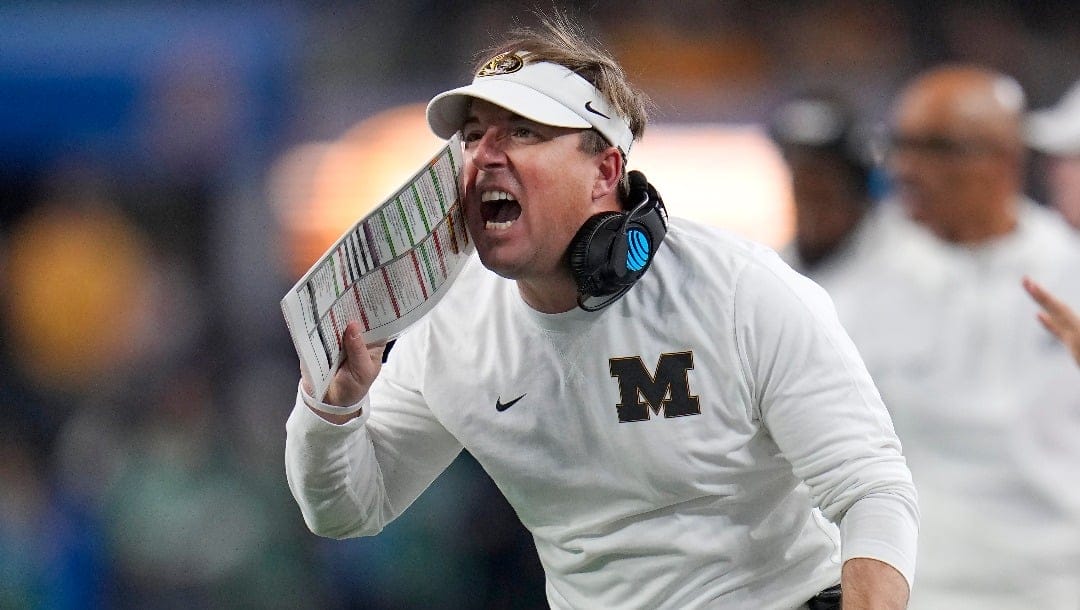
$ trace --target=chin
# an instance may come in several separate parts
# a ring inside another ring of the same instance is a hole
[[[515,280],[520,277],[520,271],[517,265],[496,255],[488,249],[482,249],[478,248],[479,257],[485,268],[506,279]]]

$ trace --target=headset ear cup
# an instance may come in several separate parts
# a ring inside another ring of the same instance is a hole
[[[571,242],[569,250],[570,267],[580,295],[596,296],[615,291],[608,284],[605,277],[610,271],[610,254],[621,230],[624,214],[617,212],[603,212],[590,217],[579,230]]]
[[[626,212],[609,211],[594,215],[585,222],[575,235],[568,248],[569,266],[578,291],[578,305],[587,311],[598,311],[621,297],[645,274],[667,230],[667,213],[660,196],[639,171],[631,171],[628,175],[630,188],[626,199],[622,203]]]

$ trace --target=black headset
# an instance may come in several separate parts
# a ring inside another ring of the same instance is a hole
[[[579,230],[571,242],[568,250],[571,269],[578,291],[578,305],[587,312],[600,310],[624,295],[648,269],[667,231],[668,216],[661,197],[640,171],[630,171],[628,175],[629,189],[624,212],[603,212],[590,217]]]

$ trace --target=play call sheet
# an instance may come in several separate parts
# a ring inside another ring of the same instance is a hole
[[[389,198],[349,229],[282,299],[281,306],[304,373],[314,386],[314,395],[321,398],[344,355],[340,341],[346,325],[355,320],[363,325],[365,343],[393,338],[434,306],[451,284],[473,250],[463,219],[460,188],[461,148],[456,136]]]

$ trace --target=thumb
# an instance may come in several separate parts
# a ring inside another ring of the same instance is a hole
[[[330,404],[341,406],[355,404],[366,394],[381,366],[381,354],[378,363],[372,361],[367,348],[364,344],[363,333],[359,323],[353,322],[347,326],[341,338],[345,354],[342,363],[334,375],[326,393],[325,401]]]
[[[369,348],[365,343],[359,323],[354,322],[348,325],[343,336],[343,345],[347,354],[342,366],[355,383],[362,387],[364,393],[371,384],[381,368],[382,343],[373,345]],[[372,352],[377,351],[377,358]]]
[[[341,341],[345,347],[346,356],[345,361],[341,363],[341,367],[347,371],[349,376],[365,393],[377,376],[382,368],[382,354],[387,346],[387,341],[378,341],[374,343],[366,344],[359,323],[353,323],[348,325]]]

